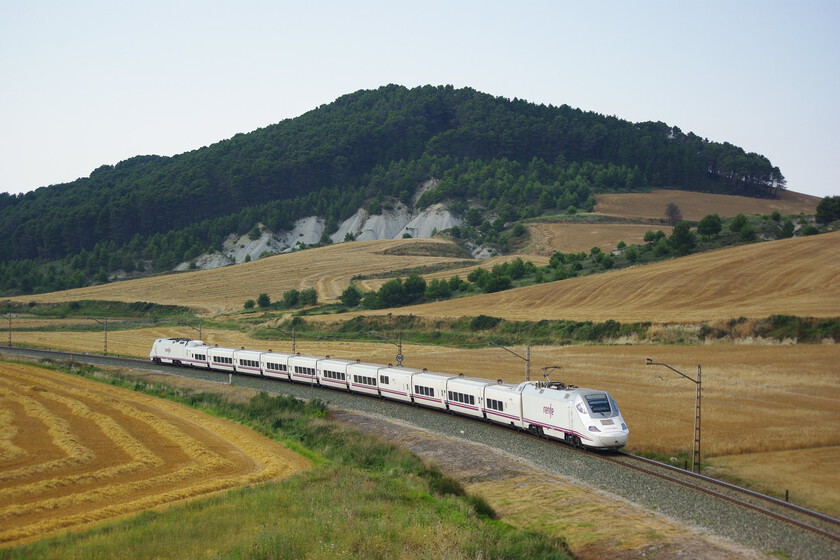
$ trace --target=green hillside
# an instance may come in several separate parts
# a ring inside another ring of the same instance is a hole
[[[754,196],[770,196],[785,184],[782,174],[768,159],[727,143],[712,142],[660,122],[634,123],[565,106],[554,107],[495,97],[469,89],[427,86],[411,89],[390,84],[376,90],[355,92],[298,117],[173,157],[139,156],[94,170],[89,177],[15,196],[0,192],[0,296],[76,287],[106,280],[113,271],[153,273],[171,269],[177,263],[218,248],[229,233],[246,233],[260,221],[273,231],[288,230],[297,218],[314,215],[326,218],[328,234],[363,205],[374,215],[397,200],[409,203],[419,184],[434,178],[438,183],[418,201],[419,207],[445,200],[456,213],[467,214],[469,203],[482,209],[477,221],[487,217],[506,223],[573,207],[587,208],[594,194],[666,186]]]

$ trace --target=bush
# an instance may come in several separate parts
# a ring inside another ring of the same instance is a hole
[[[722,219],[716,214],[710,214],[706,216],[698,223],[697,230],[699,234],[708,239],[719,234],[722,230]]]
[[[494,328],[501,322],[500,318],[484,315],[483,314],[473,318],[470,322],[469,326],[471,330],[475,331],[480,330],[488,330]]]
[[[734,217],[730,223],[729,226],[730,231],[734,233],[739,233],[749,224],[747,217],[742,213],[740,213]]]
[[[351,285],[342,292],[338,299],[345,305],[349,307],[356,307],[360,304],[362,297],[362,293],[355,285]]]

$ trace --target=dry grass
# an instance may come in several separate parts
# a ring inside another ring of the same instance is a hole
[[[647,231],[654,230],[661,230],[667,235],[671,234],[672,227],[660,224],[654,225],[617,223],[596,223],[592,224],[578,223],[534,223],[527,226],[531,239],[521,252],[527,255],[543,255],[549,257],[556,251],[567,253],[584,251],[588,253],[593,247],[598,247],[605,252],[610,252],[622,241],[629,245],[634,244],[640,245],[644,244],[644,236]],[[532,257],[528,258],[536,263]]]
[[[738,478],[742,464],[762,463],[766,473],[781,472],[772,461],[778,459],[782,469],[791,461],[784,451],[804,458],[817,451],[832,458],[834,464],[840,463],[840,379],[836,374],[840,348],[837,344],[807,345],[756,345],[716,344],[695,346],[663,345],[571,346],[532,347],[532,379],[541,378],[543,366],[561,365],[562,370],[552,372],[552,378],[581,386],[603,388],[615,396],[631,429],[630,449],[669,455],[690,454],[693,439],[695,385],[662,367],[644,365],[646,356],[668,364],[693,377],[700,363],[703,374],[703,458],[738,455],[742,460],[729,460],[727,472]],[[473,350],[411,345],[408,333],[403,344],[406,366],[516,382],[524,380],[524,362],[500,350],[491,348]],[[800,460],[798,474],[789,479],[800,491],[796,499],[824,498],[812,504],[840,515],[840,487],[832,476],[823,476],[826,465]],[[302,336],[297,342],[297,352],[384,363],[394,362],[395,348],[389,344],[311,341]],[[109,351],[120,354],[147,358],[152,339],[161,336],[194,336],[189,327],[167,327],[109,333]],[[71,351],[100,351],[103,334],[94,332],[65,333],[14,333],[17,343],[33,344]],[[289,340],[255,340],[241,332],[205,330],[204,339],[223,346],[290,350]],[[744,477],[774,488],[778,486],[775,478],[744,472]],[[522,356],[526,349],[513,347]]]
[[[604,321],[611,319],[621,322],[700,322],[742,317],[760,318],[776,313],[812,317],[839,317],[840,311],[840,231],[816,236],[734,247],[606,273],[467,298],[454,302],[440,302],[404,308],[403,313],[427,317],[448,317],[488,315],[514,320],[554,319]],[[391,309],[364,314],[388,314]]]
[[[527,473],[512,478],[469,484],[467,490],[487,499],[505,522],[516,527],[563,538],[579,560],[599,560],[605,558],[638,558],[647,556],[649,550],[656,550],[657,557],[680,557],[681,550],[690,549],[697,558],[743,558],[744,551],[734,549],[731,544],[714,541],[707,536],[693,535],[687,536],[683,526],[667,518],[635,505],[558,478],[548,477],[544,474]]]
[[[700,363],[704,376],[704,455],[724,455],[840,445],[840,379],[834,373],[840,360],[840,346],[834,344],[814,345],[744,345],[723,344],[698,346],[646,345],[532,347],[532,379],[541,379],[543,366],[560,365],[562,370],[553,372],[551,377],[581,386],[600,387],[614,394],[632,428],[631,447],[670,454],[691,447],[695,386],[662,368],[644,365],[646,356],[669,364],[692,376]],[[473,350],[411,345],[408,333],[403,346],[406,366],[516,382],[524,379],[524,362],[495,348]],[[297,341],[297,352],[385,363],[394,362],[395,348],[388,344],[307,340],[303,337]],[[152,339],[158,336],[191,336],[188,327],[115,332],[109,335],[109,349],[121,354],[147,358]],[[102,333],[83,332],[79,333],[18,333],[16,341],[70,351],[96,351],[102,342]],[[205,341],[226,346],[290,351],[290,341],[253,340],[244,332],[205,330]],[[749,438],[743,437],[742,418],[749,417]],[[518,347],[513,350],[524,356],[524,348]]]
[[[249,263],[217,269],[154,277],[77,289],[64,292],[26,296],[14,299],[25,302],[32,301],[51,303],[71,300],[142,301],[172,305],[187,305],[202,309],[209,313],[227,312],[242,309],[245,299],[256,299],[259,294],[267,293],[273,301],[281,300],[284,292],[294,289],[316,288],[321,300],[336,298],[350,283],[353,276],[377,274],[388,270],[400,270],[420,266],[462,262],[472,264],[472,260],[450,257],[418,256],[407,254],[393,254],[394,250],[404,246],[419,245],[425,250],[430,245],[442,245],[444,251],[453,244],[440,240],[406,240],[393,240],[343,243],[321,248],[268,257]]]
[[[777,210],[781,215],[815,214],[820,198],[789,191],[781,192],[778,199],[764,199],[663,189],[645,193],[615,194],[603,194],[596,197],[595,213],[627,218],[648,220],[665,221],[665,209],[669,203],[674,203],[680,208],[683,218],[687,220],[698,221],[708,214],[715,213],[722,217],[731,217],[741,213],[748,216],[757,214],[768,215]]]
[[[3,429],[0,433],[0,457],[3,467],[0,473],[0,544],[23,542],[65,530],[231,488],[285,477],[308,466],[308,461],[246,428],[177,404],[35,366],[0,362],[0,394],[3,404]]]
[[[806,454],[800,451],[777,451],[744,455],[736,455],[715,457],[710,462],[715,472],[735,477],[764,491],[781,497],[788,491],[790,500],[795,503],[806,503],[819,510],[840,518],[840,502],[837,492],[825,489],[836,488],[838,473],[836,466],[840,464],[840,448],[836,446],[810,449]]]

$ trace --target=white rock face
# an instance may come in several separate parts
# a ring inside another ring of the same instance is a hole
[[[282,248],[278,252],[288,252],[294,249],[300,245],[313,245],[319,242],[324,231],[324,220],[315,216],[312,216],[296,221],[294,227],[290,232],[286,232],[277,236],[278,242]]]
[[[358,241],[389,239],[401,239],[406,233],[413,238],[431,238],[435,233],[462,224],[462,219],[455,217],[443,204],[437,204],[421,212],[412,212],[404,205],[400,204],[395,209],[383,211],[380,215],[370,216],[366,210],[360,209],[341,224],[336,232],[330,235],[330,239],[335,243],[343,242],[349,233]],[[297,221],[291,231],[275,234],[264,228],[259,239],[251,240],[248,235],[240,236],[232,235],[225,241],[223,253],[205,254],[191,261],[180,263],[175,270],[188,270],[193,262],[198,269],[209,269],[244,262],[248,255],[254,261],[266,252],[272,254],[292,251],[301,245],[314,245],[320,241],[325,229],[324,219],[315,216],[311,216]]]
[[[436,233],[462,224],[463,220],[454,216],[443,204],[435,204],[414,217],[403,229],[401,233],[396,237],[402,237],[404,233],[408,233],[414,238],[431,238]]]

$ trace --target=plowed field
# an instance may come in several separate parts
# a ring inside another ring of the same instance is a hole
[[[0,545],[22,542],[109,518],[122,516],[242,485],[277,479],[306,468],[309,462],[285,448],[241,426],[171,402],[35,366],[0,362],[0,541]]]

